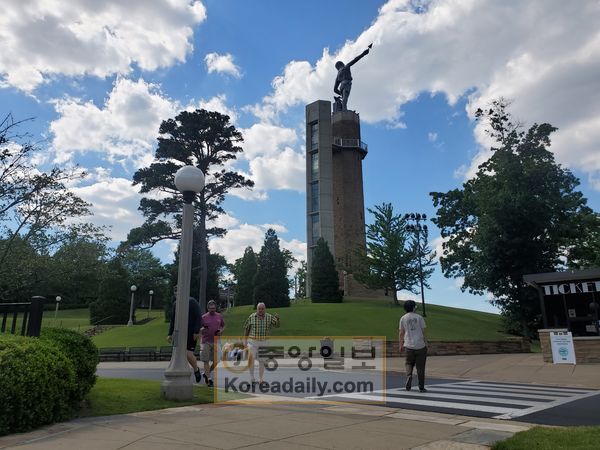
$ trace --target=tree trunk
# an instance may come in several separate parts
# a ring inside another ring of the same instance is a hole
[[[199,243],[200,247],[199,278],[199,298],[198,298],[202,314],[207,313],[207,301],[206,297],[207,277],[207,251],[206,228],[206,214],[204,194],[202,191],[200,197],[201,213],[200,222]]]

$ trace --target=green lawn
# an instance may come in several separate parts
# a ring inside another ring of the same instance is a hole
[[[86,405],[79,413],[79,417],[101,416],[137,412],[213,402],[213,389],[205,386],[194,386],[194,396],[192,400],[183,402],[166,400],[160,397],[160,381],[104,378],[99,378],[86,398]],[[236,395],[219,393],[219,401],[246,397],[242,394]]]
[[[56,320],[54,319],[55,315],[55,311],[44,311],[42,323],[42,328],[47,327],[62,327],[72,329],[79,331],[84,331],[89,328],[91,328],[90,322],[89,309],[81,309],[59,310],[56,316]]]
[[[592,427],[548,428],[536,427],[529,430],[517,433],[512,437],[507,440],[496,443],[493,447],[494,450],[586,450],[600,447],[600,426]]]
[[[98,335],[93,337],[93,340],[98,347],[104,347],[157,346],[169,345],[166,339],[169,324],[164,321],[164,311],[153,311],[151,315],[156,319],[142,325],[136,325],[129,327],[125,325],[115,327]],[[140,313],[140,318],[146,317],[146,312]]]
[[[282,327],[274,330],[272,336],[385,336],[390,340],[397,340],[398,320],[404,312],[401,307],[392,306],[389,300],[382,300],[349,299],[340,304],[315,304],[305,300],[294,302],[290,308],[268,309],[272,313],[276,312],[281,316]],[[509,336],[503,332],[499,315],[468,310],[432,305],[427,305],[427,322],[429,339],[446,341],[489,340],[501,340]],[[98,347],[129,346],[157,346],[166,345],[166,336],[169,325],[159,318],[145,325],[131,327],[119,326],[92,338]],[[235,336],[243,334],[243,324],[247,317],[253,310],[249,305],[232,309],[224,315],[226,323],[225,336]]]

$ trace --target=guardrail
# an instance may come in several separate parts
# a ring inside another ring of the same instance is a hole
[[[334,137],[333,140],[333,145],[340,147],[353,148],[359,148],[365,151],[368,151],[368,145],[364,142],[359,139]]]
[[[41,330],[41,326],[43,315],[44,304],[45,298],[40,296],[33,296],[31,302],[15,303],[0,303],[0,333],[6,333],[17,334],[17,325],[20,325],[19,333],[24,336],[32,336],[39,337]]]

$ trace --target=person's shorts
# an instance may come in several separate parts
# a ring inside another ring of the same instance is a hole
[[[200,357],[200,361],[205,362],[213,362],[214,360],[214,348],[215,348],[213,343],[201,343]]]
[[[265,356],[260,356],[260,347],[268,345],[266,341],[249,339],[248,342],[248,348],[249,350],[252,354],[253,360],[257,360],[260,362],[264,363],[268,358],[264,357]]]
[[[193,332],[192,334],[188,334],[187,339],[187,350],[193,352],[195,351],[196,344],[196,340],[194,338]]]

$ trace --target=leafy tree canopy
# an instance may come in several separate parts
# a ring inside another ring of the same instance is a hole
[[[551,134],[557,129],[548,123],[535,124],[526,131],[510,117],[505,100],[496,100],[487,111],[477,110],[477,119],[487,121],[489,135],[494,141],[491,157],[479,167],[475,177],[463,184],[462,188],[444,192],[432,192],[433,203],[437,208],[437,217],[433,220],[438,226],[444,239],[441,265],[445,276],[464,278],[462,289],[477,294],[489,292],[493,295],[492,303],[499,307],[512,325],[511,329],[530,336],[539,325],[540,309],[537,293],[524,285],[523,274],[555,271],[562,266],[561,259],[570,247],[576,246],[586,229],[582,224],[593,213],[586,205],[586,200],[576,188],[580,182],[572,173],[555,162],[553,154],[549,149]]]

